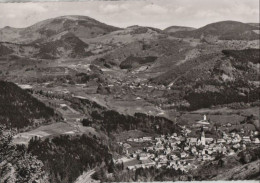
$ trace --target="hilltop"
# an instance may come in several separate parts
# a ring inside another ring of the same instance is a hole
[[[199,135],[198,121],[206,114],[209,122],[204,136],[220,140],[223,131],[228,134],[234,131],[244,130],[242,138],[259,129],[259,81],[258,73],[259,67],[259,43],[256,25],[232,21],[228,21],[213,23],[197,29],[180,26],[172,26],[163,30],[155,28],[135,25],[123,29],[107,25],[85,16],[62,16],[37,23],[29,27],[19,29],[7,27],[0,30],[0,78],[6,81],[0,81],[0,122],[10,127],[24,131],[15,135],[15,144],[29,144],[26,150],[41,160],[51,182],[73,182],[85,171],[90,171],[94,178],[100,180],[120,180],[151,181],[145,172],[149,169],[137,168],[146,164],[139,158],[148,153],[155,166],[161,164],[154,179],[158,181],[173,180],[184,180],[185,176],[178,171],[164,167],[175,160],[171,153],[186,161],[186,157],[191,155],[192,149],[185,150],[187,135],[195,140]],[[230,176],[246,168],[237,159],[234,163],[227,163],[222,171],[215,179],[230,179]],[[198,171],[198,179],[208,180],[214,178],[211,171],[221,167],[202,157],[194,164],[209,161],[209,166],[203,166]],[[246,170],[236,177],[243,179],[252,179]],[[17,85],[31,87],[29,91],[21,90]],[[216,150],[221,145],[212,141]],[[134,164],[137,169],[125,170]],[[157,155],[164,157],[156,160]],[[59,123],[50,123],[59,119]],[[131,161],[120,163],[125,159]],[[196,151],[202,150],[199,145]],[[233,141],[229,147],[233,149]],[[215,152],[210,155],[215,158]],[[190,166],[186,163],[180,166]],[[153,152],[157,148],[158,154]],[[226,175],[225,170],[230,170]],[[194,156],[196,162],[198,156]]]
[[[191,31],[197,29],[192,27],[178,26],[172,26],[168,27],[162,31],[169,33],[172,33],[180,31]]]
[[[111,32],[119,29],[119,28],[107,25],[89,17],[85,16],[80,16],[72,15],[70,16],[63,16],[42,21],[35,24],[31,26],[24,28],[18,28],[6,27],[0,30],[0,41],[3,42],[21,43],[44,42],[48,38],[56,35],[62,32],[67,31],[72,33],[80,38],[91,38]]]
[[[198,29],[190,31],[183,31],[177,32],[173,35],[181,38],[190,37],[199,39],[203,39],[203,38],[207,39],[212,38],[210,39],[230,40],[252,40],[259,39],[259,35],[252,30],[258,29],[256,27],[245,23],[233,21],[221,21],[223,22],[218,22],[210,24],[207,25]]]
[[[40,37],[31,36],[30,44],[20,43],[0,42],[0,52],[2,62],[1,71],[7,69],[12,73],[2,74],[4,78],[27,81],[50,81],[60,85],[63,81],[67,84],[82,84],[92,87],[90,91],[102,94],[108,94],[112,97],[124,95],[128,98],[145,98],[151,102],[167,105],[166,103],[184,103],[192,109],[198,109],[202,107],[208,107],[214,104],[225,104],[241,101],[254,102],[257,83],[256,75],[257,61],[259,57],[258,50],[259,41],[250,39],[257,39],[259,35],[254,32],[256,27],[245,23],[230,21],[216,22],[194,30],[190,28],[179,26],[172,26],[163,31],[152,27],[132,26],[121,29],[101,23],[91,18],[82,16],[64,16],[46,20],[20,30],[27,30],[35,35],[40,35]],[[219,103],[214,102],[208,99],[205,103],[202,99],[206,95],[199,91],[206,87],[208,94],[220,97]],[[224,90],[231,87],[231,96],[240,96],[235,99],[222,100]],[[249,83],[245,86],[251,88],[250,100],[245,95],[245,91],[240,88],[240,82]],[[151,95],[156,98],[151,99],[143,94],[153,88]],[[91,72],[89,66],[94,65],[98,70]],[[26,34],[20,36],[20,41],[28,38]],[[132,83],[130,89],[123,85],[123,83]],[[134,82],[140,90],[136,91],[133,87]],[[219,85],[224,85],[228,87],[223,90]],[[95,34],[88,34],[90,28]],[[9,26],[5,30],[13,30]],[[99,70],[103,74],[94,73]],[[165,92],[161,88],[169,88]],[[98,31],[92,28],[98,27]]]
[[[19,28],[5,27],[0,30],[0,56],[12,54],[19,56],[26,57],[33,57],[43,59],[68,58],[79,58],[86,57],[91,55],[91,53],[88,49],[88,44],[81,40],[92,38],[99,36],[104,35],[109,33],[120,29],[116,27],[110,26],[93,19],[86,16],[63,16],[54,18],[42,21],[35,24],[31,26],[24,28]]]

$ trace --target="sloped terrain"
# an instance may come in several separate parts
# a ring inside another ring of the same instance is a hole
[[[44,163],[44,167],[49,176],[51,183],[74,182],[84,171],[91,171],[94,179],[105,180],[118,180],[116,172],[121,172],[125,168],[121,165],[115,166],[112,156],[117,158],[122,155],[123,147],[119,147],[115,137],[129,135],[140,132],[140,136],[145,135],[157,136],[164,134],[180,133],[183,125],[191,126],[206,113],[215,124],[223,125],[224,132],[244,128],[257,130],[259,121],[257,117],[259,104],[259,42],[256,31],[256,24],[249,24],[231,21],[213,23],[199,29],[177,26],[170,27],[163,31],[152,27],[132,26],[121,29],[101,23],[88,17],[80,16],[64,16],[40,22],[24,29],[17,29],[9,27],[0,30],[0,78],[12,82],[0,81],[0,121],[7,126],[25,130],[25,132],[17,134],[15,143],[30,143],[27,150]],[[259,161],[255,158],[251,158],[252,162],[247,162],[252,168],[245,166],[235,157],[229,157],[225,167],[221,168],[216,161],[207,163],[193,177],[198,180],[221,179],[255,179]],[[164,168],[157,171],[152,168],[147,171],[139,170],[129,178],[128,171],[120,175],[122,179],[128,181],[151,180],[161,181],[168,180],[191,180],[192,176]],[[11,82],[29,85],[34,97]],[[6,170],[5,175],[10,175],[16,167],[5,164]],[[56,119],[60,119],[60,123],[46,125]],[[191,134],[196,136],[198,131],[193,127]],[[215,130],[210,128],[206,135],[217,135],[209,130]],[[47,124],[33,130],[29,129],[43,124]],[[232,123],[231,127],[227,127],[225,123]],[[108,179],[112,172],[115,176]],[[41,136],[29,140],[36,135]],[[154,172],[152,177],[149,171]]]
[[[213,23],[198,29],[188,27],[172,26],[163,31],[152,27],[133,26],[121,29],[101,23],[88,17],[78,16],[64,16],[40,22],[24,29],[17,29],[9,27],[0,30],[0,75],[1,79],[21,84],[28,84],[34,97],[11,82],[0,81],[0,121],[8,127],[12,127],[26,131],[15,135],[15,143],[28,143],[27,151],[38,158],[39,168],[44,168],[49,177],[49,182],[59,183],[75,181],[84,171],[92,172],[92,178],[99,180],[119,180],[116,172],[124,172],[123,164],[115,165],[112,158],[117,158],[124,154],[123,147],[119,147],[115,136],[135,135],[139,131],[141,135],[154,136],[165,134],[180,133],[183,125],[192,126],[205,112],[215,124],[223,125],[224,132],[244,128],[259,130],[257,111],[259,104],[259,48],[259,42],[256,31],[256,25],[230,21]],[[259,163],[257,157],[245,156],[246,165],[236,157],[227,157],[225,167],[220,167],[217,161],[205,163],[194,175],[181,174],[177,171],[163,168],[158,171],[152,168],[147,171],[138,170],[131,176],[125,176],[131,171],[126,171],[120,175],[123,181],[154,180],[158,181],[171,180],[192,180],[229,179],[253,179],[258,178],[256,174]],[[13,178],[17,166],[5,162],[3,176]],[[36,161],[30,156],[26,161],[19,161],[30,168],[29,160]],[[207,137],[216,135],[212,130],[207,131]],[[192,128],[191,135],[198,136],[196,128]],[[34,174],[43,178],[44,174],[40,170]],[[43,124],[47,125],[32,130],[30,129]],[[60,123],[46,124],[60,119]],[[230,127],[226,127],[226,123],[232,123]],[[36,135],[41,136],[36,138],[29,139]]]
[[[0,42],[0,56],[15,55],[25,57],[29,57],[33,55],[34,53],[38,51],[38,48],[34,45],[33,44],[27,45],[19,44],[4,42]]]
[[[247,23],[250,25],[258,28],[259,30],[260,26],[260,23]]]
[[[9,54],[16,55],[22,57],[31,57],[43,59],[47,59],[68,58],[80,58],[90,56],[92,53],[86,49],[88,49],[88,45],[82,41],[77,37],[73,34],[68,32],[64,32],[63,34],[59,36],[52,39],[50,39],[46,42],[39,44],[20,44],[12,43],[0,42],[0,56],[11,55]]]
[[[257,68],[256,64],[259,60],[259,50],[250,49],[246,50],[241,50],[237,51],[231,50],[223,50],[223,53],[216,53],[204,55],[198,57],[190,60],[180,65],[173,67],[173,69],[150,80],[153,82],[170,86],[174,90],[180,90],[182,87],[182,96],[189,102],[191,109],[196,109],[205,107],[209,107],[212,105],[226,104],[236,102],[252,102],[258,100],[257,92],[259,92],[257,83],[258,79]],[[168,96],[169,99],[175,97],[173,96]],[[181,98],[181,96],[176,96],[176,98]]]
[[[157,57],[156,61],[151,62],[157,70],[163,71],[163,69],[168,68],[169,70],[169,65],[173,65],[172,64],[174,60],[176,62],[185,58],[185,53],[191,49],[191,47],[188,43],[169,38],[165,35],[162,34],[162,37],[150,39],[145,39],[138,41],[134,41],[119,47],[106,54],[97,60],[93,63],[100,64],[104,64],[111,66],[119,66],[122,62],[122,66],[126,63],[132,63],[132,64],[136,63],[135,58],[153,58]],[[133,67],[132,65],[128,67]],[[138,65],[141,66],[142,64]]]
[[[109,94],[115,96],[121,92],[127,93],[132,97],[137,94],[143,96],[147,91],[139,85],[140,90],[132,93],[130,88],[119,86],[115,90],[113,87],[115,81],[132,82],[127,79],[143,81],[147,84],[156,85],[151,87],[157,87],[162,85],[168,88],[168,91],[153,90],[152,94],[162,101],[182,103],[188,108],[195,109],[241,101],[246,102],[252,102],[256,100],[258,57],[259,59],[258,49],[251,49],[251,39],[255,39],[254,26],[234,21],[217,22],[195,30],[189,30],[185,27],[173,26],[163,31],[149,27],[133,26],[122,29],[114,29],[90,18],[79,16],[65,16],[40,22],[30,27],[31,32],[37,32],[41,29],[52,30],[53,32],[31,44],[19,44],[2,42],[0,48],[3,59],[10,60],[3,68],[7,66],[12,75],[4,73],[3,78],[16,78],[20,76],[26,81],[51,81],[61,85],[63,81],[70,85],[74,83],[87,84],[92,80],[99,94]],[[78,30],[84,22],[89,25],[102,27],[107,33],[90,36],[82,36]],[[32,57],[36,65],[31,67],[23,61],[23,57],[27,58]],[[52,60],[51,64],[46,62],[39,67],[38,59]],[[89,72],[88,64],[96,67],[97,74]],[[230,97],[224,97],[226,90],[230,91]],[[21,76],[23,69],[21,65],[26,69],[25,76]],[[185,28],[185,31],[175,31],[170,29],[181,29]],[[232,40],[231,42],[226,39],[238,39],[232,36],[237,36],[240,40]],[[210,42],[219,39],[224,39],[219,42]],[[245,88],[240,83],[248,83]],[[259,43],[255,42],[252,47],[256,47]],[[14,56],[20,58],[13,61]],[[44,76],[44,72],[48,73],[48,76]],[[203,97],[207,98],[204,103]],[[179,36],[184,38],[175,38]],[[166,33],[171,30],[170,34]],[[107,85],[112,86],[110,89]]]
[[[119,30],[119,28],[113,27],[97,21],[91,18],[83,16],[63,16],[55,18],[46,20],[35,24],[29,27],[16,29],[17,28],[7,27],[0,29],[0,55],[17,54],[15,55],[26,57],[33,57],[45,59],[64,58],[68,57],[73,58],[80,58],[92,55],[88,49],[89,45],[83,42],[82,40],[92,38],[99,36],[104,35],[113,31]]]
[[[96,167],[109,166],[112,160],[112,156],[109,152],[107,146],[101,143],[101,141],[97,139],[86,135],[72,137],[68,136],[63,136],[57,137],[43,141],[39,139],[32,139],[29,143],[28,151],[34,155],[38,157],[38,159],[44,162],[44,168],[46,169],[50,176],[49,176],[52,183],[63,183],[61,182],[73,183],[84,171],[88,171]],[[46,151],[42,151],[43,148]]]
[[[253,162],[252,162],[248,164],[240,166],[233,168],[230,170],[219,175],[210,180],[258,180],[260,179],[259,175],[260,169],[259,170],[260,164],[260,160],[258,160]]]
[[[85,16],[64,16],[42,21],[31,26],[26,28],[19,28],[6,27],[0,30],[0,41],[3,42],[24,43],[39,42],[43,42],[50,37],[58,34],[65,31],[71,32],[80,38],[89,38],[108,33],[120,29],[115,27],[104,24],[93,19]]]
[[[231,167],[229,170],[223,171],[222,172],[214,176],[211,180],[259,180],[260,178],[259,171],[260,173],[260,159],[259,161],[260,154],[260,150],[259,146],[255,146],[257,147],[252,147],[239,153],[238,155],[239,159],[242,164],[240,165]]]
[[[253,62],[251,63],[256,64],[260,62],[259,58],[260,56],[259,49],[248,49],[244,50],[223,50],[223,53],[228,56],[233,57],[237,62],[244,63]]]
[[[172,33],[180,31],[191,31],[197,29],[192,27],[177,26],[171,26],[167,28],[162,31],[169,33]]]
[[[27,92],[23,90],[14,84],[9,82],[1,81],[0,82],[0,122],[8,127],[16,128],[20,129],[38,125],[42,123],[47,123],[52,121],[55,115],[54,110],[48,107],[44,104],[33,97]]]
[[[147,57],[143,57],[145,58],[140,57],[136,57],[130,56],[128,57],[127,57],[125,61],[121,62],[120,67],[122,69],[127,69],[136,67],[146,64],[152,63],[158,58],[156,57],[151,57],[153,56]]]
[[[59,39],[54,39],[48,42],[44,43],[39,46],[39,51],[35,55],[35,57],[46,59],[65,57],[73,58],[80,57],[85,57],[91,55],[91,53],[86,51],[88,47],[88,45],[82,41],[72,33],[66,33],[63,35],[61,35]]]
[[[259,35],[253,31],[254,29],[255,31],[256,27],[243,23],[234,21],[222,21],[224,22],[219,22],[210,24],[196,30],[191,31],[187,31],[177,32],[173,35],[177,37],[185,38],[186,37],[190,37],[200,39],[204,39],[208,40],[212,39],[229,40],[252,40],[259,39]]]
[[[45,172],[43,167],[43,163],[34,156],[27,152],[25,146],[18,146],[14,145],[12,139],[14,131],[6,129],[4,125],[0,124],[0,155],[1,153],[0,159],[1,163],[0,164],[0,181],[3,182],[13,183],[20,182],[36,182],[49,183],[48,176]]]
[[[117,30],[109,33],[105,35],[103,35],[96,37],[88,39],[86,39],[82,38],[83,41],[89,43],[94,43],[105,46],[107,44],[112,46],[112,45],[116,46],[117,45],[124,45],[132,42],[139,41],[148,41],[154,39],[156,39],[164,34],[163,31],[160,30],[155,28],[138,26],[132,26],[124,29]]]

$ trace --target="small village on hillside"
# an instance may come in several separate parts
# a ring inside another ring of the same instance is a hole
[[[217,0],[213,1],[207,0],[144,0],[81,0],[75,3],[64,0],[48,0],[48,2],[26,2],[29,0],[1,0],[0,5],[0,183],[92,183],[115,182],[161,182],[234,181],[260,181],[260,131],[259,114],[260,102],[259,98],[260,88],[259,72],[260,64],[260,41],[259,0]]]
[[[188,127],[182,126],[182,130],[180,134],[174,133],[171,135],[162,135],[158,137],[149,137],[147,136],[139,138],[128,138],[126,142],[118,142],[124,149],[125,155],[119,159],[115,160],[116,163],[123,163],[128,170],[135,170],[139,168],[145,168],[156,167],[157,169],[164,167],[171,169],[179,170],[184,173],[186,173],[190,170],[195,169],[202,163],[208,161],[213,161],[221,166],[224,163],[222,159],[226,156],[231,156],[237,154],[242,151],[247,149],[248,146],[260,146],[260,140],[257,138],[258,132],[252,130],[247,133],[242,129],[238,132],[227,133],[221,130],[222,138],[212,138],[205,135],[204,129],[207,129],[210,123],[205,114],[203,120],[196,122],[195,126],[200,128],[200,138],[192,137],[189,135],[191,131]],[[149,146],[134,150],[130,144],[135,143],[143,143],[145,142],[151,145]]]

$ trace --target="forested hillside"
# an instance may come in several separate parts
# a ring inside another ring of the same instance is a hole
[[[14,145],[12,142],[12,138],[15,132],[16,131],[6,129],[5,125],[0,125],[0,183],[20,183],[24,182],[29,183],[37,182],[40,183],[49,183],[48,176],[43,169],[43,163],[30,154],[26,152],[26,147],[22,145]]]
[[[36,156],[44,163],[44,167],[48,172],[50,176],[50,182],[55,183],[71,183],[75,181],[84,171],[88,171],[94,168],[99,167],[106,167],[113,166],[112,160],[112,156],[109,152],[107,146],[102,144],[96,137],[92,138],[85,135],[73,137],[67,135],[63,135],[52,139],[48,138],[45,140],[43,140],[36,138],[33,139],[29,142],[28,151],[29,152]]]
[[[10,82],[0,81],[0,122],[10,128],[16,128],[20,129],[32,126],[36,126],[38,122],[39,123],[47,123],[51,121],[56,116],[53,109],[48,107],[44,104],[33,97],[26,91],[20,88],[15,84]]]
[[[126,115],[121,114],[116,111],[112,110],[107,110],[109,111],[103,111],[103,112],[99,114],[95,112],[91,114],[94,121],[100,123],[103,130],[109,133],[112,132],[118,132],[137,129],[146,132],[154,132],[158,133],[163,134],[178,132],[180,131],[180,127],[177,124],[170,120],[166,118],[157,116],[151,116],[141,113],[135,113],[135,115],[134,116]]]

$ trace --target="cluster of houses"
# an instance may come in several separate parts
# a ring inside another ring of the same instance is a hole
[[[143,137],[139,138],[130,138],[126,140],[129,142],[140,142],[151,141],[152,139],[152,137]]]
[[[124,87],[128,89],[134,90],[137,89],[147,89],[148,91],[151,90],[155,89],[158,90],[166,90],[167,88],[163,85],[154,85],[144,82],[135,76],[129,76],[129,79],[125,81],[124,81],[120,79],[114,79],[113,84],[107,84],[108,88],[109,86],[110,88],[119,86]]]
[[[182,171],[183,172],[187,172],[191,169],[195,169],[197,165],[204,161],[212,161],[217,160],[218,155],[229,156],[236,154],[241,151],[246,149],[249,144],[260,144],[259,139],[255,137],[255,133],[251,132],[250,136],[243,136],[240,134],[233,132],[228,134],[222,131],[222,138],[206,138],[203,126],[202,125],[200,136],[199,138],[193,137],[189,137],[190,130],[184,126],[180,135],[178,135],[175,133],[171,135],[163,135],[154,138],[150,137],[134,138],[130,138],[126,141],[131,142],[139,142],[139,143],[147,141],[151,142],[152,145],[148,147],[143,147],[143,149],[139,149],[131,153],[128,153],[128,149],[132,146],[124,142],[123,144],[126,154],[127,158],[137,159],[139,163],[126,167],[130,170],[134,170],[141,167],[148,168],[152,166],[158,168],[164,167]]]

